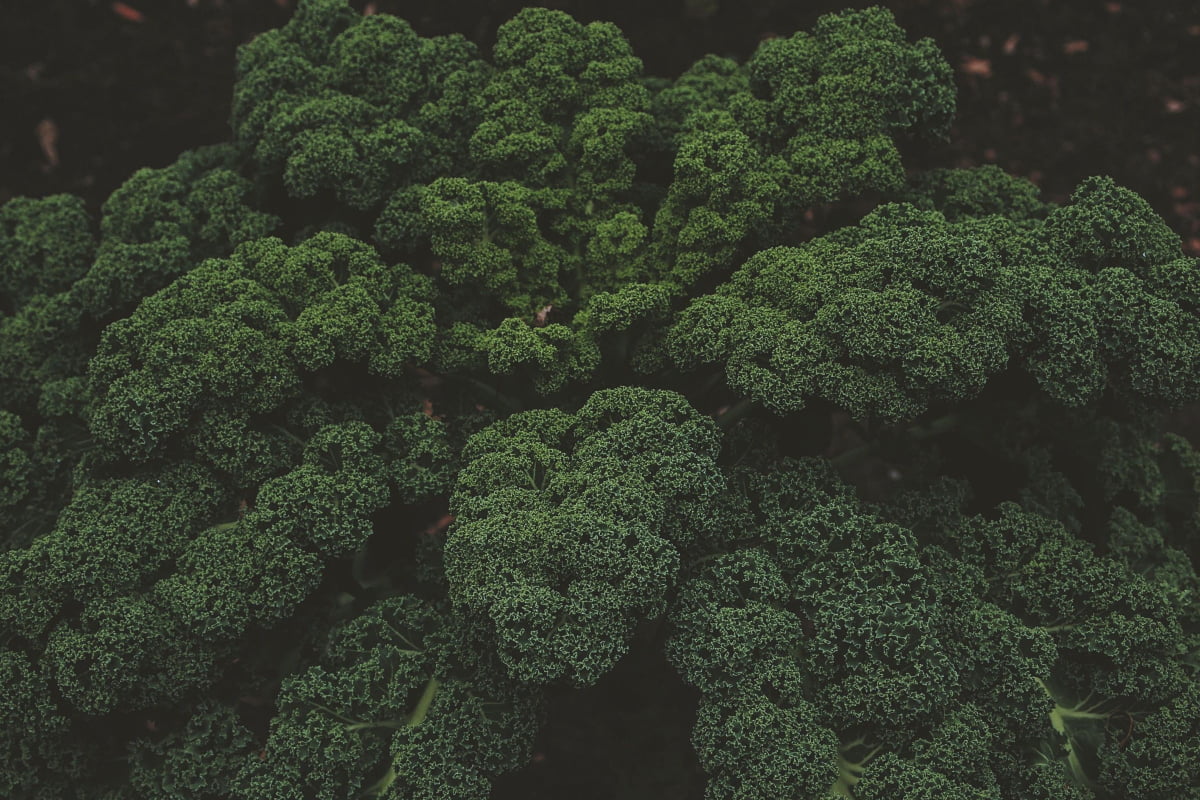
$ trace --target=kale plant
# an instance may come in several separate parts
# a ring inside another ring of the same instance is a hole
[[[701,797],[713,800],[1197,800],[1200,791],[1200,454],[1170,428],[1173,411],[1200,400],[1200,265],[1143,199],[1102,176],[1085,179],[1065,206],[1042,203],[1034,185],[990,167],[907,175],[900,155],[913,138],[946,138],[955,105],[951,70],[930,40],[911,42],[885,9],[825,15],[811,32],[764,41],[745,63],[710,55],[673,80],[649,78],[618,28],[532,7],[503,25],[488,55],[459,35],[424,38],[392,15],[359,16],[342,0],[302,0],[292,21],[240,49],[230,140],[134,175],[108,199],[97,222],[74,197],[17,198],[0,207],[0,796],[44,800],[465,800],[492,796]],[[810,232],[831,208],[857,223]]]

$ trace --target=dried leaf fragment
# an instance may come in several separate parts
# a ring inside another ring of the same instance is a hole
[[[57,148],[59,133],[56,123],[51,119],[47,118],[40,121],[35,128],[35,132],[38,142],[49,168],[53,168],[59,165],[59,156]]]

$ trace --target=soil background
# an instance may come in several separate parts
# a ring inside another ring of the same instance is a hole
[[[1195,0],[884,0],[911,37],[933,37],[957,73],[959,111],[950,142],[911,149],[906,164],[912,169],[993,163],[1042,185],[1044,198],[1061,202],[1087,174],[1107,174],[1143,195],[1184,238],[1187,251],[1200,256],[1200,3]],[[184,149],[225,140],[236,48],[261,31],[285,23],[296,0],[0,0],[0,203],[14,195],[82,194],[93,209],[137,167],[167,165]],[[870,4],[843,0],[606,0],[546,0],[585,21],[608,19],[620,25],[651,75],[675,76],[706,52],[746,58],[761,39],[810,28],[821,13]],[[489,49],[497,27],[528,2],[512,0],[353,0],[357,9],[403,15],[423,35],[460,32]]]

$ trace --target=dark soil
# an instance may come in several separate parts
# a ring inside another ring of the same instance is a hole
[[[912,37],[933,36],[957,71],[960,112],[950,143],[922,147],[910,156],[911,167],[994,163],[1041,184],[1048,199],[1064,200],[1081,177],[1106,173],[1145,196],[1184,238],[1189,251],[1200,255],[1200,3],[1192,0],[1146,3],[1093,0],[892,0],[886,2]],[[0,199],[67,191],[82,194],[94,208],[137,167],[166,165],[183,149],[225,139],[236,48],[260,31],[284,23],[295,0],[48,0],[12,4],[0,26]],[[677,0],[673,2],[560,0],[551,3],[583,20],[612,19],[627,33],[650,74],[675,75],[707,51],[745,58],[763,37],[809,28],[821,13],[867,3],[832,0]],[[404,15],[425,35],[459,31],[487,48],[499,24],[528,2],[524,0],[356,0],[355,5]]]

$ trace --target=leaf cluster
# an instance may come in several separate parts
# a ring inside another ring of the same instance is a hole
[[[1086,178],[1066,205],[1043,204],[1034,185],[989,167],[906,176],[901,154],[909,138],[946,136],[954,107],[952,72],[930,40],[911,42],[883,8],[825,15],[812,31],[765,41],[745,63],[708,55],[676,79],[649,78],[617,27],[531,7],[501,26],[490,54],[460,36],[426,38],[389,14],[357,15],[344,0],[301,0],[292,21],[241,48],[229,142],[183,154],[172,166],[135,173],[91,221],[77,197],[18,198],[0,207],[0,796],[41,800],[471,798],[592,796],[897,800],[1200,800],[1200,461],[1175,412],[1200,401],[1200,266],[1144,200],[1105,177]],[[879,202],[856,223],[803,239],[801,222]]]

